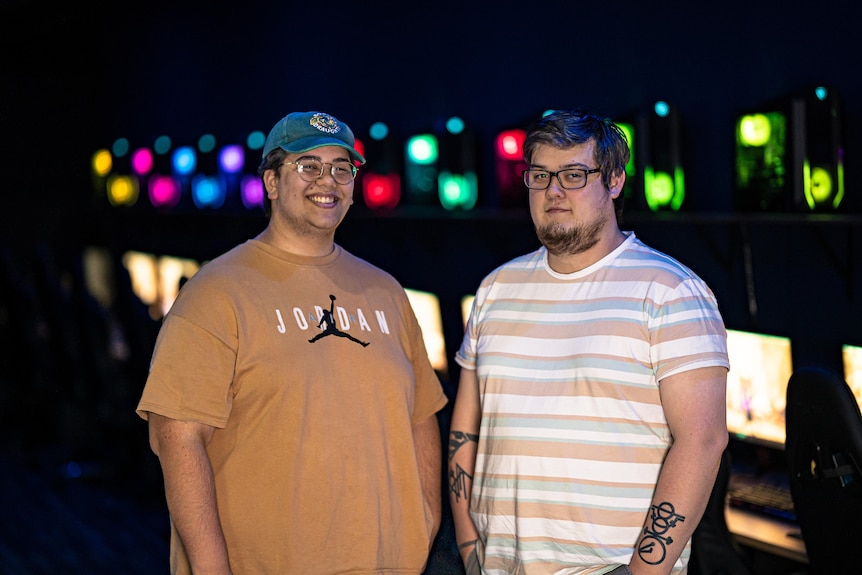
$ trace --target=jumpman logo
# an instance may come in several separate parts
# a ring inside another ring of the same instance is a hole
[[[333,315],[334,309],[334,304],[336,297],[330,294],[331,305],[329,310],[323,310],[321,319],[317,326],[319,328],[325,324],[325,329],[320,333],[308,341],[312,343],[328,335],[333,335],[347,338],[365,347],[371,342],[364,342],[357,339],[346,333],[339,330],[336,326]]]

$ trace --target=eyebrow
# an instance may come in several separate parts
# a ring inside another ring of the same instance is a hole
[[[590,169],[586,164],[578,162],[574,162],[561,166],[558,171],[568,169],[576,168],[581,169]],[[531,163],[528,168],[535,169],[539,169],[547,171],[553,171],[544,166],[539,164],[535,164]]]
[[[310,155],[306,154],[296,159],[296,161],[307,160],[314,160],[323,163],[327,163],[322,160],[321,157],[314,155]],[[349,163],[352,161],[346,157],[340,157],[332,160],[332,163],[344,162]]]

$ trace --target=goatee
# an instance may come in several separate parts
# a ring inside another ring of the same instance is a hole
[[[540,241],[552,255],[558,256],[575,255],[590,249],[598,243],[601,231],[607,223],[607,216],[603,216],[588,224],[582,223],[568,228],[561,224],[555,223],[535,227],[537,235]]]

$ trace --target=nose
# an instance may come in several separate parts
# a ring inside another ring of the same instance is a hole
[[[552,178],[550,179],[549,184],[545,191],[546,196],[565,195],[565,191],[562,187],[561,183],[559,179],[559,174],[554,174]]]
[[[315,179],[318,180],[325,178],[330,179],[334,181],[334,177],[332,173],[333,169],[333,163],[323,163],[321,169],[321,174]]]

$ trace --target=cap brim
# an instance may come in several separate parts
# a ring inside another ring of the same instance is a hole
[[[346,149],[350,154],[352,158],[360,164],[366,164],[366,159],[353,148],[340,139],[321,137],[316,137],[312,138],[304,138],[279,147],[290,153],[300,153],[327,146],[337,146]]]

